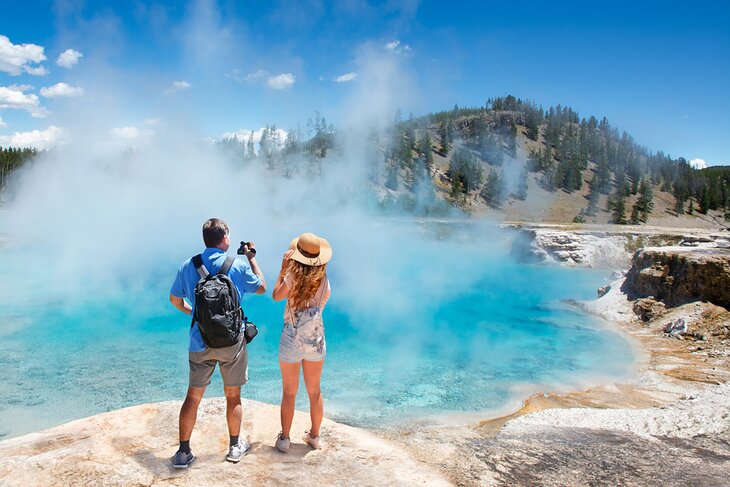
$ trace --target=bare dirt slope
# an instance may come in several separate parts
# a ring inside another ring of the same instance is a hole
[[[572,223],[574,218],[588,205],[589,182],[593,175],[592,166],[584,174],[584,183],[581,190],[570,193],[564,190],[548,191],[541,186],[540,181],[541,174],[529,173],[527,198],[522,201],[510,196],[500,210],[489,207],[476,191],[471,194],[464,200],[457,204],[476,216],[488,216],[499,220],[541,223]],[[674,210],[675,199],[672,194],[660,191],[659,185],[653,188],[654,208],[646,225],[670,228],[702,228],[713,229],[730,226],[730,222],[725,221],[721,212],[712,210],[705,216],[695,210],[692,215],[684,214],[677,216]],[[518,155],[516,159],[505,158],[504,165],[495,169],[503,171],[509,188],[513,188],[515,180],[528,158],[530,151],[538,148],[538,144],[525,136],[524,127],[518,127]],[[434,164],[436,171],[434,182],[440,197],[449,201],[450,181],[446,176],[449,160],[434,152]],[[612,224],[612,215],[608,207],[608,195],[601,195],[597,214],[586,219],[586,223],[601,224]],[[636,202],[638,195],[632,195],[626,201],[627,219],[630,215],[632,205]]]

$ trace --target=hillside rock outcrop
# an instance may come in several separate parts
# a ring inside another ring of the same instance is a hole
[[[519,260],[526,263],[556,263],[567,266],[609,268],[627,268],[630,262],[631,254],[627,249],[628,240],[627,236],[611,235],[600,233],[595,234],[556,230],[528,229],[521,229],[513,241],[512,254]]]
[[[730,310],[730,249],[722,248],[691,248],[676,246],[674,247],[649,247],[637,251],[633,258],[632,266],[627,275],[623,290],[632,297],[653,297],[671,307],[677,306],[694,301],[707,301]]]

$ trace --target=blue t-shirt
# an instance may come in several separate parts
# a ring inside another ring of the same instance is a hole
[[[200,277],[190,257],[180,266],[170,292],[174,296],[186,299],[193,309],[195,308],[195,288]],[[228,274],[237,289],[241,301],[245,293],[255,293],[261,285],[261,278],[253,273],[248,259],[236,259],[233,264]],[[213,274],[218,272],[225,261],[227,254],[220,248],[206,248],[202,253],[202,261],[209,273]],[[194,352],[204,351],[206,348],[200,333],[197,322],[190,329],[189,351]]]

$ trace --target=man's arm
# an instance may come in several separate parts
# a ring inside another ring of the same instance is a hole
[[[247,255],[251,268],[255,275],[257,275],[260,279],[260,284],[257,290],[256,290],[255,294],[265,294],[266,290],[266,283],[265,278],[253,254],[249,256],[247,252]]]
[[[181,297],[176,296],[170,293],[170,300],[171,304],[181,311],[186,314],[191,314],[192,310],[191,306]]]

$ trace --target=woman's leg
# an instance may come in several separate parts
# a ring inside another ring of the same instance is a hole
[[[281,406],[281,417],[282,435],[285,439],[289,437],[295,409],[295,401],[298,388],[300,363],[289,363],[280,361],[280,365],[282,377],[283,392]]]
[[[319,436],[320,427],[323,417],[323,402],[320,387],[320,381],[324,360],[316,361],[308,361],[304,360],[302,364],[305,385],[308,393],[310,404],[310,414],[312,425],[311,424],[310,434],[313,438]]]

